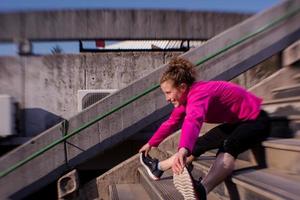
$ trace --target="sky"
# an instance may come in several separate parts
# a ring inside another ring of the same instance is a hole
[[[205,10],[231,12],[237,12],[256,13],[266,9],[280,2],[282,0],[253,0],[249,1],[243,0],[0,0],[0,13],[24,11],[45,10],[77,9],[150,9],[168,9],[175,10],[173,9],[184,10]],[[57,45],[61,47],[65,53],[78,53],[78,42],[65,42],[61,43],[49,42],[38,43],[33,43],[34,52],[41,54],[45,54],[50,53],[52,48]],[[16,55],[17,49],[16,44],[0,43],[0,55]]]
[[[161,8],[168,9],[174,9],[197,10],[218,10],[233,11],[252,12],[256,12],[269,7],[275,4],[281,0],[253,0],[249,1],[241,0],[0,0],[0,12],[8,12],[20,10],[32,10],[55,9],[75,9],[86,8],[90,9],[103,8],[130,8],[137,9],[142,8],[157,9]]]

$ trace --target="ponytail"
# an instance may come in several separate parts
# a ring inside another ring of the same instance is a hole
[[[175,57],[177,58],[170,59],[172,60],[169,62],[167,70],[164,72],[160,80],[160,84],[168,80],[173,80],[174,84],[176,87],[183,83],[187,84],[189,86],[193,84],[195,82],[196,78],[196,73],[194,67],[194,65],[190,62],[189,61],[179,57]]]

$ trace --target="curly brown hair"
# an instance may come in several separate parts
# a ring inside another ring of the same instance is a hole
[[[196,72],[193,64],[189,61],[183,58],[177,57],[176,58],[172,58],[168,65],[168,67],[166,71],[163,74],[160,79],[160,84],[168,80],[173,80],[174,82],[174,86],[178,86],[183,83],[187,84],[189,86],[193,84],[193,83],[196,79]]]

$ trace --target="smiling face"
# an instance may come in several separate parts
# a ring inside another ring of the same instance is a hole
[[[170,103],[171,103],[175,106],[173,107],[177,107],[183,103],[183,96],[187,90],[187,85],[184,83],[180,84],[178,87],[174,86],[174,81],[172,80],[167,80],[163,82],[162,81],[161,85],[160,85],[163,92],[165,94],[166,100],[167,101]]]

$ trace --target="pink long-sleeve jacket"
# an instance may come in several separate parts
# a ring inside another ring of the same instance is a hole
[[[262,99],[247,91],[241,87],[232,83],[223,81],[201,81],[193,83],[183,98],[183,104],[175,108],[172,112],[168,120],[163,123],[148,142],[152,146],[157,146],[168,136],[176,130],[182,125],[180,140],[178,148],[185,148],[192,152],[195,143],[199,135],[203,122],[212,123],[225,123],[223,122],[232,123],[247,120],[252,120],[256,119],[260,112],[260,110]]]

